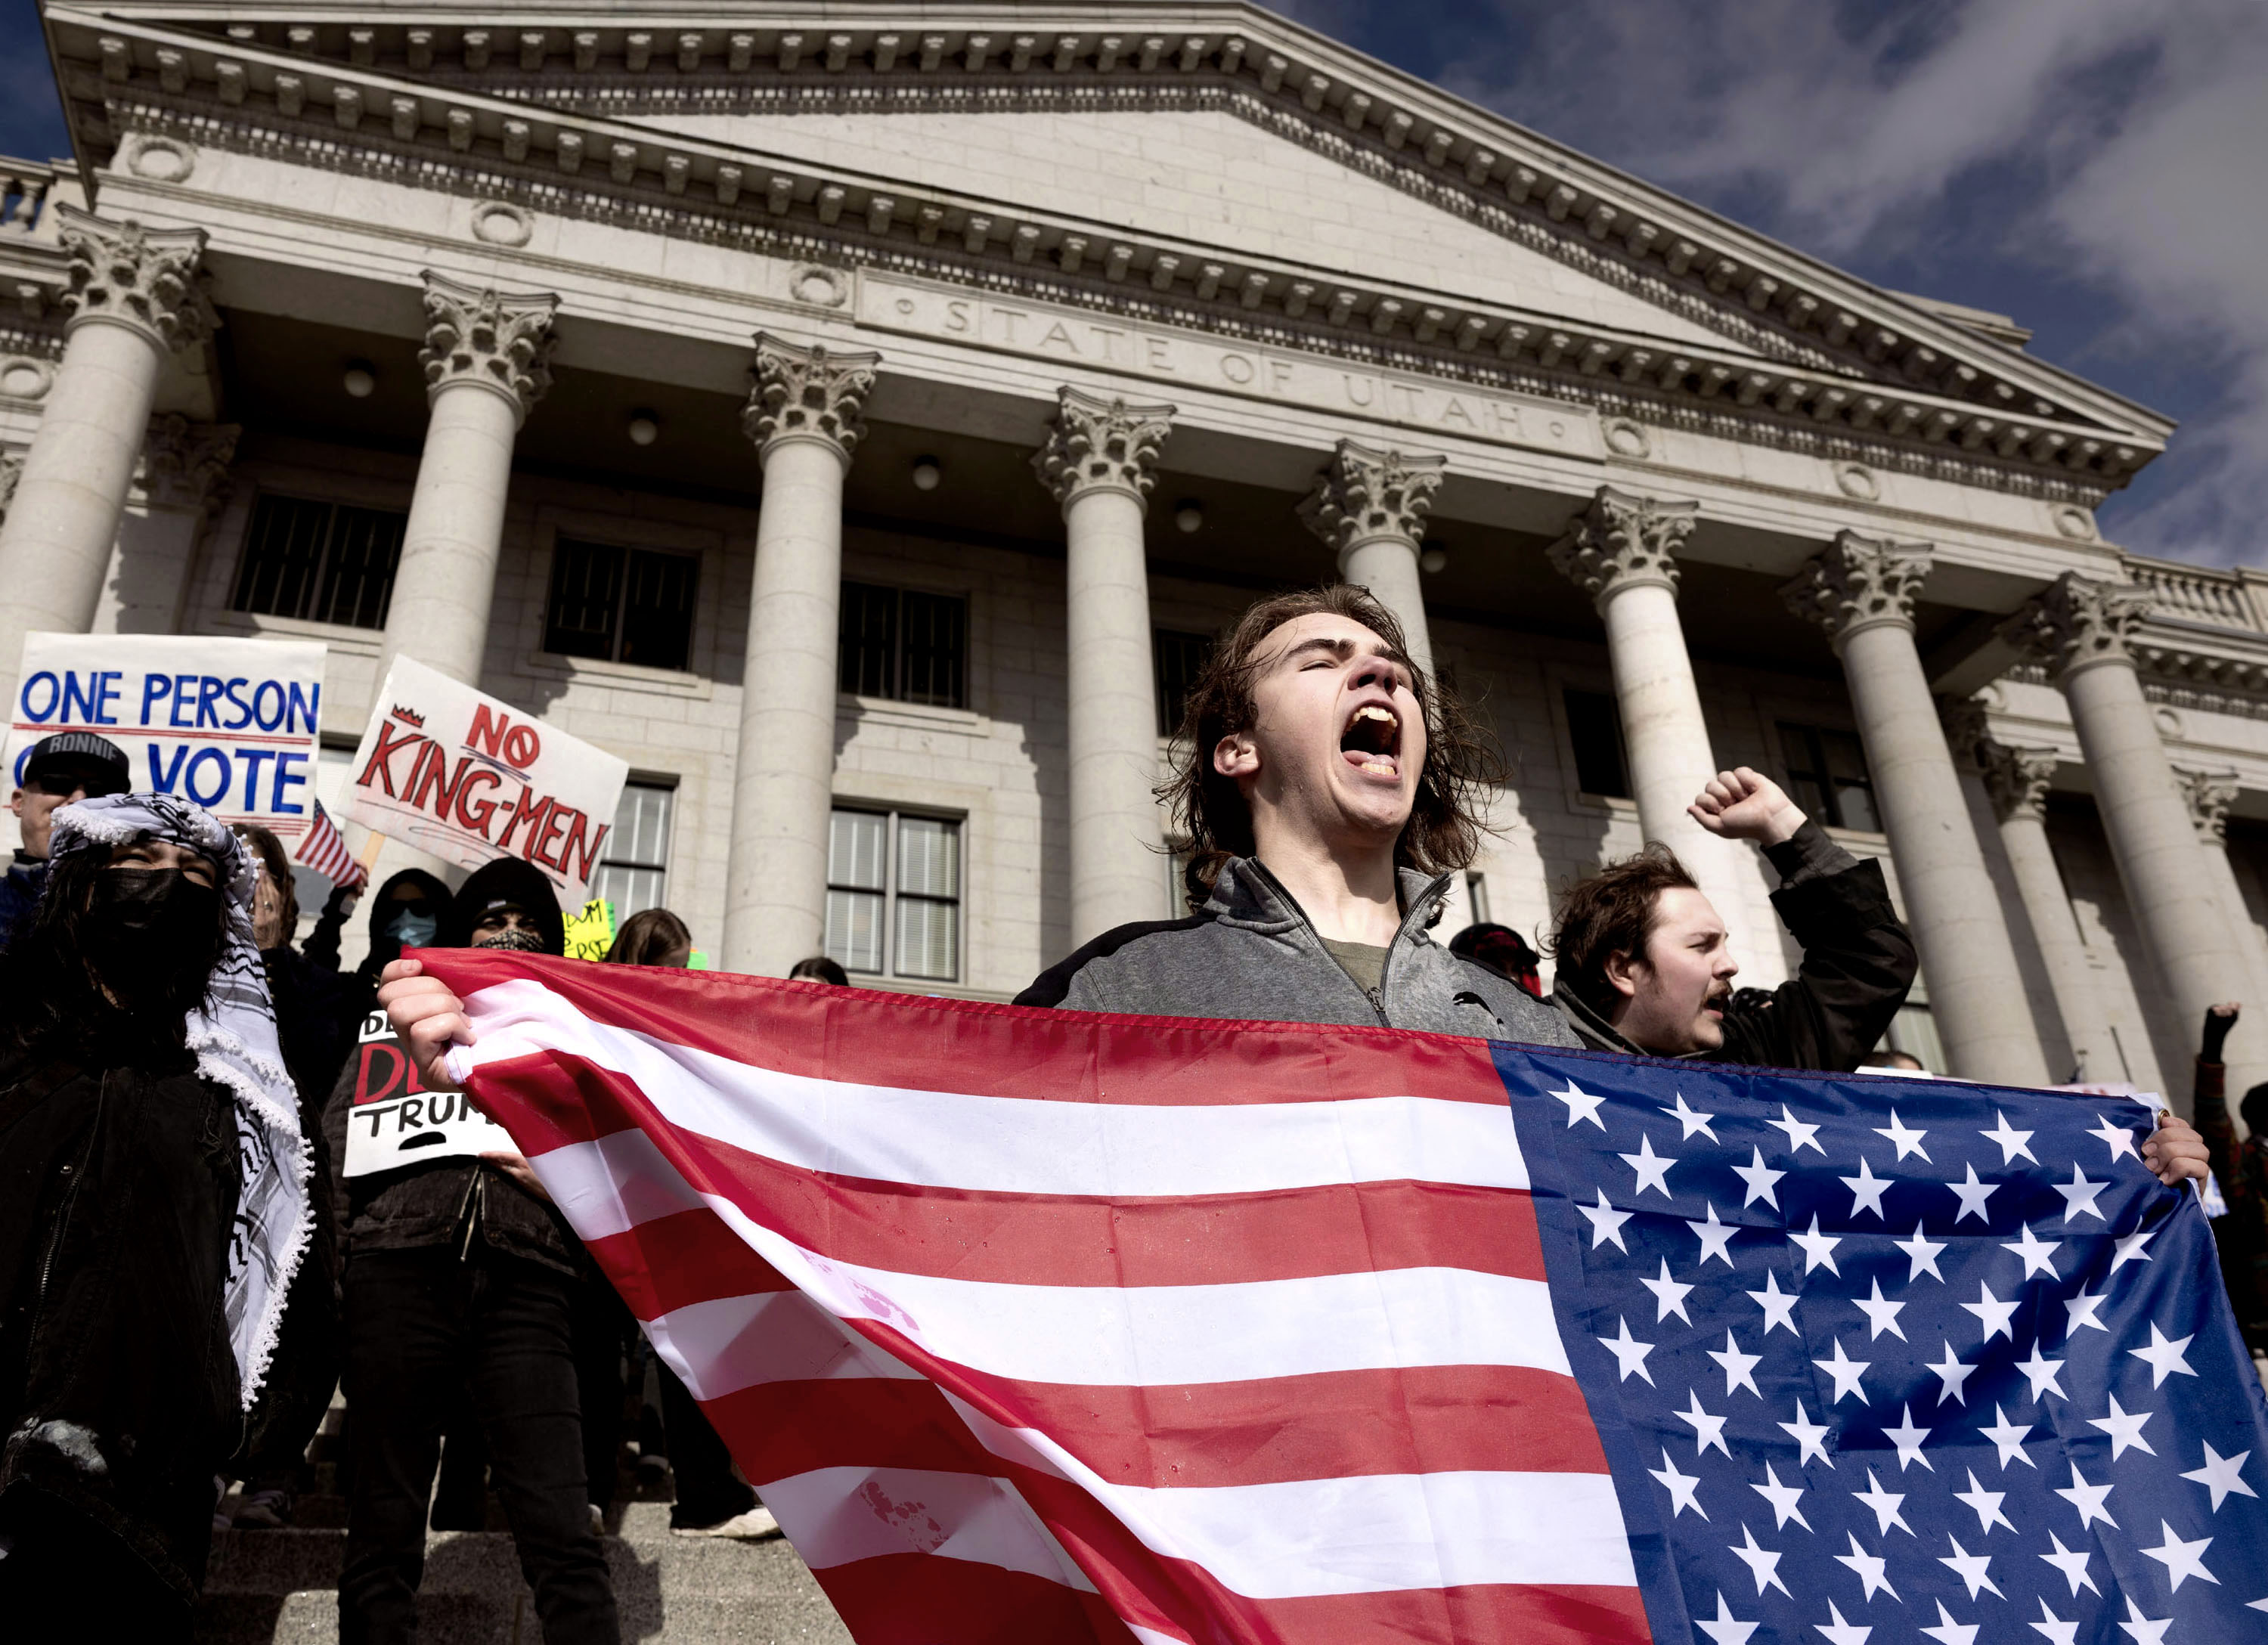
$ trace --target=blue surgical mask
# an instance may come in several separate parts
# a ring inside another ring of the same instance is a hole
[[[429,946],[438,933],[438,918],[414,906],[406,906],[389,919],[384,928],[385,936],[404,948]]]

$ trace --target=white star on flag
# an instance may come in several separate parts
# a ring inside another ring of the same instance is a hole
[[[1919,1627],[1919,1632],[1940,1641],[1940,1645],[1974,1645],[1981,1627],[1979,1624],[1958,1624],[1951,1616],[1942,1600],[1936,1601],[1940,1622],[1937,1626]]]
[[[1926,1162],[1932,1162],[1929,1156],[1920,1145],[1926,1131],[1904,1128],[1896,1109],[1892,1108],[1890,1126],[1874,1128],[1876,1133],[1892,1141],[1896,1150],[1896,1159],[1901,1162],[1911,1153],[1919,1155]]]
[[[1867,1316],[1870,1324],[1869,1341],[1876,1339],[1886,1331],[1904,1341],[1905,1334],[1897,1322],[1897,1314],[1907,1305],[1904,1302],[1886,1301],[1881,1294],[1879,1278],[1872,1281],[1871,1300],[1852,1299],[1852,1305]]]
[[[1987,1554],[1969,1554],[1956,1540],[1948,1535],[1948,1542],[1953,1551],[1953,1557],[1939,1556],[1939,1562],[1954,1570],[1968,1587],[1970,1598],[1973,1601],[1980,1590],[1990,1590],[1998,1597],[2006,1598],[1986,1573],[1991,1557]]]
[[[1681,1092],[1675,1095],[1675,1108],[1661,1108],[1658,1110],[1678,1119],[1681,1125],[1681,1141],[1689,1140],[1697,1133],[1705,1135],[1713,1144],[1719,1140],[1711,1125],[1714,1114],[1697,1112],[1690,1108]]]
[[[1949,1340],[1945,1340],[1943,1349],[1944,1359],[1936,1365],[1924,1367],[1940,1378],[1942,1386],[1938,1397],[1939,1405],[1950,1402],[1965,1405],[1964,1385],[1967,1379],[1978,1368],[1961,1362],[1951,1347]]]
[[[1678,1162],[1675,1156],[1658,1155],[1652,1150],[1650,1138],[1641,1134],[1641,1150],[1636,1154],[1622,1154],[1617,1156],[1632,1169],[1637,1177],[1632,1191],[1634,1198],[1651,1189],[1658,1190],[1667,1198],[1674,1198],[1666,1185],[1666,1171]]]
[[[2192,1335],[2169,1341],[2154,1322],[2150,1327],[2152,1341],[2148,1347],[2127,1350],[2132,1356],[2143,1360],[2151,1366],[2154,1376],[2153,1389],[2162,1385],[2168,1376],[2176,1374],[2194,1376],[2198,1374],[2188,1365],[2184,1351],[2194,1339]]]
[[[2169,1523],[2161,1519],[2161,1544],[2157,1547],[2142,1547],[2139,1551],[2165,1566],[2170,1591],[2177,1592],[2184,1580],[2193,1576],[2217,1586],[2220,1581],[2202,1565],[2201,1555],[2213,1539],[2209,1537],[2186,1542],[2176,1537]]]
[[[1904,1499],[1904,1494],[1886,1492],[1881,1487],[1874,1471],[1868,1470],[1868,1491],[1851,1493],[1854,1498],[1866,1505],[1877,1516],[1879,1535],[1886,1536],[1893,1523],[1911,1536],[1914,1534],[1904,1520],[1899,1509]]]
[[[1638,1283],[1653,1294],[1658,1304],[1657,1324],[1674,1313],[1690,1326],[1692,1322],[1685,1308],[1684,1298],[1696,1287],[1692,1285],[1677,1282],[1672,1278],[1666,1258],[1660,1260],[1658,1278],[1650,1280],[1640,1278]]]
[[[2036,1340],[2029,1360],[2016,1362],[2014,1368],[2026,1376],[2030,1385],[2030,1397],[2036,1404],[2043,1393],[2051,1393],[2059,1398],[2069,1398],[2058,1383],[2065,1361],[2046,1359]]]
[[[1910,1258],[1909,1284],[1914,1282],[1925,1271],[1942,1283],[1944,1277],[1937,1266],[1936,1257],[1948,1248],[1944,1243],[1932,1242],[1924,1236],[1924,1223],[1918,1221],[1911,1240],[1891,1242]]]
[[[1592,1249],[1596,1250],[1609,1241],[1627,1254],[1628,1249],[1620,1230],[1634,1213],[1616,1211],[1610,1206],[1602,1189],[1597,1190],[1597,1200],[1594,1206],[1576,1205],[1575,1208],[1590,1222],[1593,1230]]]
[[[1885,1569],[1888,1561],[1885,1557],[1867,1554],[1852,1532],[1848,1534],[1851,1554],[1832,1556],[1857,1574],[1864,1585],[1862,1599],[1870,1599],[1877,1588],[1889,1592],[1895,1600],[1901,1597],[1887,1578]]]
[[[1815,1360],[1813,1363],[1830,1376],[1835,1384],[1835,1392],[1830,1405],[1838,1404],[1845,1397],[1856,1396],[1863,1406],[1867,1402],[1860,1379],[1872,1362],[1850,1361],[1840,1339],[1834,1340],[1835,1357],[1832,1361]]]
[[[1765,1484],[1750,1484],[1751,1490],[1765,1499],[1774,1511],[1776,1530],[1784,1529],[1790,1518],[1808,1531],[1811,1529],[1800,1510],[1799,1501],[1806,1488],[1800,1485],[1781,1485],[1771,1463],[1767,1459]]]
[[[2122,1154],[2139,1161],[2133,1133],[2130,1129],[2117,1125],[2109,1117],[2098,1114],[2101,1125],[2087,1132],[2102,1140],[2108,1145],[2110,1162],[2114,1163]]]
[[[2257,1498],[2258,1494],[2239,1477],[2250,1454],[2250,1450],[2228,1457],[2221,1457],[2208,1442],[2203,1444],[2204,1465],[2198,1470],[2183,1473],[2180,1478],[2205,1486],[2211,1493],[2211,1510],[2217,1513],[2227,1495],[2234,1494]]]
[[[2024,1263],[2024,1279],[2028,1280],[2043,1272],[2051,1279],[2058,1277],[2051,1258],[2062,1242],[2043,1242],[2037,1239],[2030,1224],[2022,1225],[2021,1242],[2001,1242],[2002,1248],[2018,1255]]]
[[[2079,1293],[2065,1301],[2064,1305],[2066,1310],[2066,1344],[2080,1328],[2090,1328],[2108,1333],[2109,1329],[2096,1316],[2100,1308],[2107,1299],[2104,1294],[2089,1292],[2083,1287]]]
[[[1841,1614],[1837,1606],[1830,1601],[1830,1622],[1811,1625],[1828,1640],[1830,1645],[1866,1645],[1872,1632],[1871,1626],[1847,1623]]]
[[[1764,1549],[1756,1543],[1752,1531],[1743,1523],[1744,1545],[1728,1546],[1728,1551],[1748,1565],[1756,1581],[1757,1594],[1760,1597],[1768,1587],[1778,1588],[1785,1595],[1793,1597],[1775,1571],[1781,1556],[1779,1553]]]
[[[1822,1265],[1839,1277],[1839,1271],[1831,1254],[1840,1241],[1840,1236],[1826,1236],[1820,1233],[1818,1218],[1815,1213],[1809,1231],[1806,1233],[1789,1230],[1788,1239],[1803,1249],[1806,1258],[1806,1276]]]
[[[1763,1361],[1763,1355],[1746,1354],[1740,1350],[1732,1331],[1727,1330],[1726,1339],[1726,1347],[1724,1351],[1710,1350],[1707,1354],[1724,1370],[1727,1383],[1726,1394],[1728,1399],[1737,1388],[1744,1386],[1753,1394],[1763,1397],[1753,1378],[1753,1368]]]
[[[2005,1501],[2007,1494],[1987,1491],[1981,1486],[1972,1469],[1968,1471],[1969,1491],[1954,1493],[1955,1499],[1961,1501],[1977,1515],[1980,1536],[1988,1536],[1994,1523],[2007,1526],[2014,1534],[2017,1530],[1999,1506]]]
[[[2092,1549],[2084,1545],[2078,1549],[2066,1549],[2058,1535],[2051,1532],[2050,1539],[2054,1552],[2037,1556],[2058,1570],[2069,1582],[2071,1597],[2074,1597],[2081,1586],[2099,1594],[2099,1590],[2087,1569]]]
[[[1606,1128],[1598,1112],[1605,1099],[1604,1095],[1595,1095],[1586,1093],[1571,1079],[1566,1088],[1548,1093],[1568,1106],[1569,1113],[1566,1128],[1572,1130],[1580,1122],[1587,1121],[1604,1132]]]
[[[1689,1508],[1705,1521],[1709,1517],[1698,1503],[1696,1493],[1699,1480],[1699,1475],[1685,1475],[1679,1472],[1665,1446],[1662,1452],[1663,1470],[1648,1472],[1650,1476],[1669,1491],[1673,1502],[1673,1520]]]
[[[2033,1132],[2014,1130],[2009,1126],[2003,1111],[1996,1110],[1996,1125],[1994,1129],[1980,1131],[1979,1134],[1996,1143],[2003,1153],[2002,1166],[2011,1165],[2016,1157],[2023,1157],[2036,1163],[2039,1162],[2028,1146]]]
[[[2146,1454],[2155,1456],[2154,1449],[2141,1435],[2140,1430],[2154,1413],[2145,1412],[2129,1413],[2122,1409],[2114,1393],[2108,1398],[2109,1414],[2102,1418],[2088,1420],[2090,1425],[2097,1427],[2110,1436],[2112,1445],[2111,1460],[2115,1461],[2129,1449],[2138,1449]]]
[[[1966,1179],[1964,1184],[1943,1184],[1960,1199],[1961,1208],[1955,1218],[1955,1224],[1973,1214],[1989,1226],[1990,1215],[1985,1202],[1999,1184],[1982,1183],[1977,1177],[1972,1162],[1965,1165]]]
[[[1777,1424],[1800,1444],[1799,1467],[1815,1459],[1832,1469],[1833,1464],[1823,1443],[1824,1436],[1831,1431],[1830,1425],[1812,1422],[1800,1399],[1797,1403],[1797,1417],[1795,1422],[1783,1422]]]
[[[1712,1446],[1730,1459],[1731,1454],[1723,1438],[1723,1429],[1727,1420],[1725,1416],[1712,1416],[1698,1405],[1697,1391],[1689,1390],[1690,1409],[1670,1413],[1694,1427],[1697,1457]]]
[[[2117,1626],[2138,1645],[2163,1645],[2165,1635],[2172,1622],[2172,1618],[2153,1620],[2143,1616],[2135,1600],[2131,1594],[2126,1597],[2127,1619],[2117,1622]]]
[[[1728,1250],[1730,1241],[1740,1230],[1739,1226],[1722,1224],[1711,1203],[1706,1206],[1706,1221],[1686,1221],[1686,1226],[1701,1240],[1701,1250],[1697,1262],[1697,1268],[1705,1266],[1712,1256],[1722,1259],[1728,1268],[1734,1266]]]
[[[2063,1221],[2066,1228],[2076,1216],[2085,1213],[2101,1221],[2105,1220],[2096,1203],[2102,1192],[2110,1185],[2108,1181],[2095,1182],[2086,1179],[2078,1163],[2074,1162],[2073,1167],[2073,1179],[2068,1184],[2055,1184],[2056,1191],[2066,1201]]]
[[[2007,1418],[2003,1408],[1995,1406],[1997,1425],[1990,1427],[1980,1426],[1979,1433],[1992,1442],[1998,1449],[1999,1464],[2004,1471],[2012,1461],[2021,1460],[2029,1466],[2037,1467],[2022,1448],[2024,1438],[2031,1430],[2033,1424],[2013,1424]]]
[[[1911,1462],[1919,1464],[1933,1473],[1933,1465],[1920,1454],[1922,1445],[1933,1430],[1912,1423],[1910,1404],[1902,1410],[1902,1424],[1897,1427],[1884,1427],[1882,1433],[1895,1443],[1901,1474]]]
[[[1808,1146],[1824,1156],[1826,1151],[1815,1140],[1822,1126],[1817,1124],[1808,1124],[1795,1120],[1786,1105],[1782,1103],[1782,1120],[1764,1122],[1771,1126],[1783,1130],[1788,1137],[1791,1157]]]
[[[1775,1326],[1785,1326],[1791,1333],[1801,1337],[1793,1321],[1793,1310],[1799,1299],[1799,1293],[1783,1292],[1778,1288],[1776,1270],[1768,1270],[1766,1287],[1760,1291],[1749,1291],[1744,1294],[1764,1310],[1765,1323],[1764,1329],[1767,1338]]]
[[[2161,1230],[2152,1229],[2146,1231],[2138,1228],[2134,1233],[2117,1239],[2115,1250],[2110,1272],[2114,1274],[2130,1260],[2147,1262],[2152,1260],[2146,1248]]]
[[[2007,1335],[2013,1343],[2012,1320],[2018,1305],[2018,1301],[2002,1302],[1980,1280],[1978,1302],[1958,1304],[1963,1310],[1970,1312],[1977,1317],[1984,1331],[1983,1341],[1988,1342],[1996,1335]]]
[[[1881,1196],[1895,1182],[1896,1178],[1878,1178],[1872,1174],[1870,1163],[1862,1156],[1859,1176],[1838,1178],[1852,1191],[1853,1201],[1851,1215],[1853,1219],[1862,1211],[1869,1211],[1881,1220],[1887,1220],[1881,1203]]]
[[[2040,1634],[2052,1645],[2077,1645],[2076,1635],[2079,1624],[2078,1619],[2066,1621],[2058,1619],[2049,1608],[2043,1597],[2040,1601],[2043,1619],[2028,1625]]]
[[[2070,1488],[2057,1487],[2056,1494],[2070,1501],[2080,1515],[2082,1531],[2099,1518],[2117,1530],[2118,1524],[2103,1506],[2104,1500],[2115,1486],[2113,1483],[2094,1486],[2088,1484],[2074,1463],[2071,1467],[2073,1485]]]
[[[1720,1589],[1717,1596],[1718,1613],[1714,1620],[1694,1616],[1692,1626],[1709,1635],[1714,1645],[1747,1645],[1750,1636],[1761,1624],[1757,1622],[1742,1622],[1733,1617]]]
[[[1617,1338],[1597,1337],[1597,1340],[1616,1356],[1619,1369],[1618,1382],[1627,1381],[1631,1375],[1636,1374],[1650,1385],[1654,1381],[1644,1361],[1656,1345],[1637,1341],[1628,1331],[1626,1317],[1619,1320],[1619,1334]]]
[[[1775,1210],[1778,1209],[1774,1184],[1787,1173],[1765,1167],[1759,1149],[1752,1147],[1752,1164],[1747,1167],[1734,1166],[1731,1169],[1744,1181],[1746,1191],[1742,1203],[1743,1207],[1761,1199]]]

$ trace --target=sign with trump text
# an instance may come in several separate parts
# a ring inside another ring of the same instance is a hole
[[[314,816],[314,778],[326,649],[320,643],[143,635],[101,636],[34,633],[26,637],[5,753],[11,786],[19,786],[29,750],[42,739],[65,732],[91,733],[116,745],[129,760],[130,787],[187,799],[227,822],[256,822],[291,842],[304,835]]]
[[[626,762],[413,660],[397,657],[387,674],[354,762],[342,811],[375,831],[411,843],[452,863],[472,868],[501,856],[517,856],[534,865],[557,889],[563,908],[580,904],[600,860],[628,771]]]

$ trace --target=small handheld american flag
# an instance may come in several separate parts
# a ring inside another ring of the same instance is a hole
[[[299,843],[295,856],[297,861],[331,881],[335,887],[357,888],[367,882],[367,870],[349,851],[341,834],[319,801],[315,801],[313,821]]]

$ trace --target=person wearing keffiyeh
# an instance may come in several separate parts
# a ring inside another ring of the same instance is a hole
[[[56,812],[49,874],[40,900],[0,966],[0,1616],[26,1637],[187,1639],[210,1538],[214,1472],[261,1429],[269,1407],[297,1381],[285,1314],[330,1281],[304,1260],[327,1213],[310,1191],[314,1159],[278,1049],[276,1022],[252,928],[256,867],[235,837],[202,809],[165,795],[124,794],[81,801]]]

